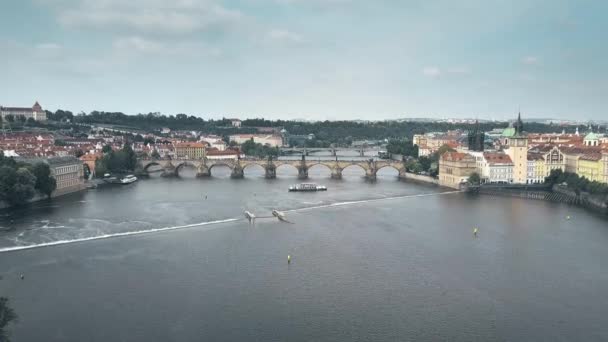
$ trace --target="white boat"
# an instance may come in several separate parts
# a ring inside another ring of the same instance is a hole
[[[133,175],[128,175],[126,176],[120,180],[121,184],[129,184],[134,182],[137,181],[137,177]]]
[[[301,183],[299,184],[292,185],[289,187],[289,191],[326,191],[327,187],[322,185],[318,185],[314,183]]]

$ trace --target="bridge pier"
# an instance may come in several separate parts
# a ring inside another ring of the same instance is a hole
[[[265,168],[265,178],[268,179],[275,179],[276,177],[276,167],[273,165],[267,165]]]
[[[405,166],[404,168],[399,170],[399,174],[398,176],[399,180],[405,180],[406,178],[406,173]]]
[[[199,178],[207,178],[211,176],[211,174],[210,169],[206,166],[202,166],[197,169],[196,177]]]
[[[331,169],[331,178],[334,179],[342,179],[342,169],[338,167],[336,167]]]
[[[168,163],[163,169],[162,174],[161,172],[161,177],[168,178],[177,177],[177,171],[175,167],[172,163]]]
[[[243,168],[239,165],[238,164],[232,169],[231,178],[235,179],[239,179],[244,178],[244,173]]]
[[[305,165],[304,167],[300,166],[302,167],[298,167],[298,179],[307,179],[308,177],[308,169]]]

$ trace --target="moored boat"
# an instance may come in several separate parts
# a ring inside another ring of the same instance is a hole
[[[327,187],[323,185],[318,185],[314,183],[302,183],[298,184],[292,185],[289,187],[289,191],[302,191],[306,192],[311,191],[326,191]]]

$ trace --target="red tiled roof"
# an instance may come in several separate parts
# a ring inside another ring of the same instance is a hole
[[[487,162],[491,164],[512,164],[512,161],[509,155],[503,153],[485,152],[483,155]]]
[[[598,161],[602,158],[602,154],[600,153],[589,153],[579,157],[579,159],[583,160],[592,161]]]

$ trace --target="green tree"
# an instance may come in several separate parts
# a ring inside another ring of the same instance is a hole
[[[10,340],[8,331],[6,330],[9,324],[13,322],[16,322],[18,318],[14,310],[10,307],[8,302],[8,298],[4,297],[0,297],[0,341],[4,341],[9,342]]]
[[[5,165],[0,167],[0,199],[5,201],[12,205],[21,205],[27,203],[27,201],[33,197],[35,193],[35,189],[36,177],[25,167],[20,167],[18,168]]]
[[[17,117],[19,122],[23,125],[25,124],[27,119],[26,120],[25,116],[21,115]]]
[[[36,120],[33,118],[31,117],[27,119],[27,124],[31,126],[37,125],[36,124]]]
[[[84,151],[81,149],[77,149],[74,153],[75,157],[78,158],[79,158],[84,155]]]
[[[102,151],[105,155],[105,153],[108,153],[112,151],[112,147],[109,145],[105,145],[102,147]]]
[[[56,179],[51,175],[51,171],[49,165],[45,163],[40,162],[35,164],[32,169],[32,172],[36,179],[35,186],[36,190],[50,198],[53,192],[57,186]]]
[[[6,120],[11,123],[13,123],[15,119],[14,115],[10,114],[8,115],[6,115]]]
[[[474,185],[478,185],[481,183],[481,179],[480,175],[476,172],[473,172],[469,177],[468,179],[468,183]]]

